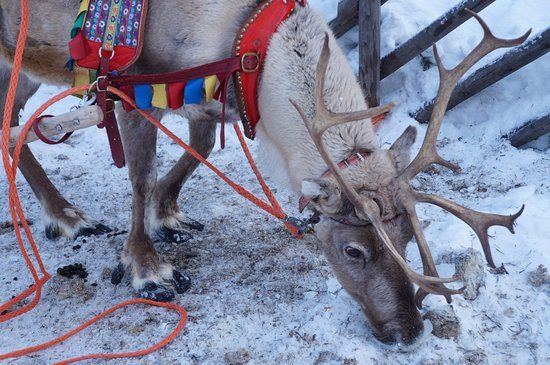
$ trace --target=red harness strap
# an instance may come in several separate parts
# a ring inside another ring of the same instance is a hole
[[[252,55],[244,55],[241,57],[234,57],[189,69],[169,73],[142,75],[133,75],[109,76],[108,80],[111,85],[122,90],[129,95],[133,95],[133,86],[140,84],[167,84],[184,83],[190,80],[204,77],[212,75],[216,75],[221,84],[213,97],[222,103],[221,130],[221,144],[222,150],[225,146],[225,116],[227,97],[227,89],[229,77],[238,71],[242,71],[244,67],[259,68],[258,59]],[[129,111],[133,110],[133,106],[123,100],[125,110]]]
[[[96,90],[97,94],[97,104],[102,110],[104,115],[104,119],[101,124],[98,125],[99,128],[105,128],[108,136],[112,157],[116,167],[121,168],[125,166],[125,158],[123,146],[118,127],[115,111],[115,105],[113,100],[108,97],[107,90],[109,83],[108,79],[110,68],[111,54],[107,55],[103,52],[101,52],[100,64],[98,72],[97,86]]]
[[[258,96],[259,82],[268,47],[271,39],[273,35],[281,24],[294,11],[297,2],[304,7],[308,1],[304,0],[264,0],[248,19],[238,34],[235,41],[233,54],[237,57],[249,55],[257,59],[256,65],[252,67],[243,63],[241,71],[235,73],[234,78],[235,87],[240,113],[246,136],[251,139],[255,139],[255,129],[260,119],[260,114],[258,104]]]

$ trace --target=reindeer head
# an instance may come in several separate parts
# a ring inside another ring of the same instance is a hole
[[[446,70],[434,45],[434,51],[440,74],[440,86],[428,128],[421,148],[416,157],[409,163],[409,150],[416,136],[416,130],[410,126],[389,150],[366,151],[363,161],[342,171],[332,159],[323,141],[323,133],[332,126],[368,119],[391,110],[392,104],[357,112],[335,114],[326,107],[324,96],[324,86],[330,53],[327,35],[318,66],[315,93],[316,108],[314,117],[309,117],[295,101],[290,100],[302,118],[321,156],[329,167],[330,176],[320,179],[303,181],[302,191],[324,217],[317,230],[325,254],[342,286],[359,302],[369,321],[377,338],[386,343],[400,342],[410,345],[423,331],[422,321],[416,306],[421,307],[423,300],[429,293],[443,295],[450,303],[451,295],[461,293],[461,289],[448,288],[445,284],[460,280],[456,275],[451,278],[440,278],[416,212],[416,204],[421,203],[433,204],[448,211],[469,225],[479,237],[488,265],[495,267],[491,254],[487,230],[493,226],[505,226],[513,233],[514,222],[523,213],[523,207],[516,215],[507,216],[477,212],[440,197],[415,191],[411,185],[411,179],[434,163],[459,172],[460,167],[443,159],[436,150],[436,142],[450,97],[460,78],[479,60],[496,49],[519,45],[526,40],[531,31],[518,39],[506,40],[495,37],[486,24],[476,13],[470,12],[482,26],[484,33],[483,41],[453,70]],[[409,267],[405,259],[406,244],[415,236],[423,263],[424,275],[419,274]],[[419,286],[415,297],[412,284]]]

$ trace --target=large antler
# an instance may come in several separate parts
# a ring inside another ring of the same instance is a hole
[[[443,64],[436,46],[433,47],[436,60],[439,71],[440,81],[439,88],[426,135],[421,148],[417,156],[405,170],[402,174],[409,181],[419,173],[432,164],[439,164],[449,168],[457,172],[460,171],[460,167],[443,159],[438,153],[436,149],[436,143],[440,129],[449,101],[458,82],[468,70],[486,55],[500,48],[509,48],[521,44],[529,37],[531,30],[519,38],[507,40],[495,37],[483,19],[476,13],[468,9],[464,9],[477,19],[484,32],[484,37],[475,49],[468,54],[464,60],[452,70],[447,70]]]
[[[355,207],[359,218],[371,222],[385,246],[396,261],[414,283],[427,292],[449,296],[462,291],[447,288],[442,284],[456,281],[459,278],[441,278],[434,276],[428,276],[420,275],[410,268],[393,244],[384,229],[378,206],[372,199],[361,197],[343,175],[332,159],[323,141],[323,133],[331,127],[350,122],[368,119],[390,111],[394,105],[390,104],[384,106],[372,108],[362,111],[350,113],[334,113],[327,108],[324,97],[324,86],[330,57],[329,36],[325,35],[324,45],[317,68],[317,75],[315,89],[315,115],[310,119],[296,101],[290,100],[302,118],[320,154],[330,169],[346,196]]]
[[[324,99],[324,84],[330,56],[329,39],[327,34],[317,69],[315,96],[316,106],[315,114],[311,120],[295,101],[291,100],[292,105],[297,109],[322,157],[327,164],[345,194],[354,206],[359,217],[372,223],[382,241],[396,261],[412,281],[419,286],[415,302],[420,307],[425,296],[429,293],[444,295],[449,303],[452,294],[461,293],[463,289],[457,290],[448,288],[443,284],[458,281],[457,277],[440,279],[416,211],[416,203],[429,203],[443,208],[468,224],[475,232],[481,242],[489,266],[495,267],[492,257],[489,242],[488,229],[495,225],[507,227],[513,234],[514,221],[523,213],[523,207],[518,213],[508,216],[483,213],[466,208],[443,198],[414,191],[410,183],[415,176],[432,164],[438,164],[451,169],[456,172],[460,171],[460,167],[442,158],[437,152],[436,143],[444,116],[451,96],[457,84],[463,75],[482,58],[496,49],[511,47],[521,44],[529,37],[531,30],[520,38],[508,40],[495,37],[485,22],[475,12],[465,9],[479,22],[484,32],[484,37],[475,49],[454,69],[448,70],[444,67],[435,44],[434,51],[440,75],[440,84],[427,132],[420,151],[410,164],[400,175],[398,179],[403,204],[410,220],[423,262],[424,275],[420,275],[410,268],[398,252],[385,231],[378,207],[372,199],[360,196],[346,179],[332,159],[323,141],[322,135],[328,128],[345,123],[367,119],[388,111],[392,108],[392,104],[353,113],[334,113],[327,108]]]
[[[434,163],[447,167],[456,172],[460,172],[460,167],[442,158],[437,151],[436,143],[448,104],[454,90],[459,81],[466,72],[482,58],[496,49],[513,47],[522,43],[529,37],[531,30],[518,39],[501,39],[494,36],[488,26],[479,15],[470,10],[466,9],[479,23],[483,29],[485,35],[476,48],[460,63],[453,70],[448,70],[444,67],[436,46],[434,44],[434,53],[439,71],[440,79],[439,88],[426,135],[419,153],[406,169],[402,173],[400,177],[403,189],[407,190],[403,203],[408,213],[422,257],[425,275],[438,276],[428,245],[421,228],[416,212],[416,204],[420,202],[436,205],[448,211],[469,225],[476,233],[481,243],[487,262],[491,267],[495,267],[489,243],[488,229],[495,225],[507,227],[513,234],[513,226],[515,221],[522,213],[524,208],[514,215],[507,216],[477,212],[440,197],[415,192],[410,186],[410,181],[419,173]],[[416,296],[416,303],[420,308],[427,292],[420,288]],[[446,300],[450,302],[450,298],[448,295]]]

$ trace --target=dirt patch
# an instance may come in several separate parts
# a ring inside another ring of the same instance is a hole
[[[424,319],[429,319],[433,326],[433,330],[432,334],[438,338],[449,339],[455,339],[459,337],[461,333],[461,328],[459,320],[451,306],[444,309],[430,310],[425,314]]]

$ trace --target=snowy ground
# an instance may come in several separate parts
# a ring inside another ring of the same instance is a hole
[[[534,287],[528,275],[540,265],[550,266],[550,156],[547,150],[515,149],[501,136],[526,120],[549,112],[550,106],[550,55],[545,56],[448,113],[440,141],[442,155],[461,164],[465,173],[456,176],[444,170],[418,178],[419,185],[427,191],[439,193],[477,209],[510,214],[526,203],[526,213],[518,220],[516,236],[503,229],[492,230],[495,262],[504,262],[510,275],[495,275],[486,270],[486,285],[474,302],[457,296],[450,307],[442,298],[429,296],[425,310],[453,309],[460,323],[461,331],[455,338],[445,339],[432,336],[413,353],[398,353],[375,342],[356,303],[344,292],[334,278],[312,236],[300,242],[290,238],[280,225],[242,200],[204,168],[200,168],[185,187],[180,203],[188,215],[206,224],[206,230],[184,245],[156,244],[160,252],[174,265],[185,268],[195,281],[191,290],[176,300],[190,312],[187,328],[169,347],[142,359],[112,362],[119,364],[207,364],[234,363],[269,364],[541,364],[550,362],[549,283]],[[41,304],[30,314],[0,326],[0,353],[48,340],[105,309],[132,296],[131,288],[111,285],[108,279],[126,235],[68,240],[46,241],[40,221],[40,207],[22,178],[18,185],[48,270],[55,274],[58,267],[79,262],[90,272],[86,282],[55,277],[47,286]],[[32,146],[51,178],[68,199],[120,232],[129,228],[131,196],[126,172],[111,165],[104,133],[91,128],[76,135],[60,147],[48,147],[39,143]],[[56,360],[87,353],[126,351],[144,347],[169,332],[178,318],[159,310],[131,308],[57,347],[8,364],[48,364]],[[436,94],[437,72],[434,68],[424,71],[418,58],[382,83],[384,101],[395,100],[400,106],[379,131],[381,143],[392,142],[408,124],[417,124],[407,115]],[[383,8],[383,54],[410,37],[459,1],[431,1],[390,0]],[[549,25],[548,0],[499,0],[481,13],[499,36],[517,36],[532,26],[535,34]],[[472,231],[448,214],[427,207],[420,212],[429,225],[426,229],[434,255],[471,248],[481,249]],[[0,229],[1,303],[31,284],[10,229]],[[479,27],[470,21],[439,43],[446,65],[455,65],[480,39]],[[210,159],[237,180],[251,187],[256,186],[233,137],[224,152],[217,148]],[[167,170],[180,155],[179,148],[163,138],[158,154],[161,173]],[[350,49],[350,63],[357,65],[356,35],[353,30],[341,42]],[[295,213],[296,199],[280,186],[276,194],[291,213]],[[25,116],[57,89],[45,87],[28,105]],[[179,135],[186,135],[186,123],[174,118],[165,121]],[[412,243],[408,254],[413,267],[421,271],[421,261]],[[333,13],[336,0],[313,2]],[[7,203],[0,200],[0,222],[8,219]],[[0,196],[5,196],[6,179],[0,176]],[[61,114],[74,100],[53,110]],[[439,266],[443,274],[451,271],[447,264]],[[498,51],[481,63],[498,57]],[[430,50],[423,55],[433,60]]]

